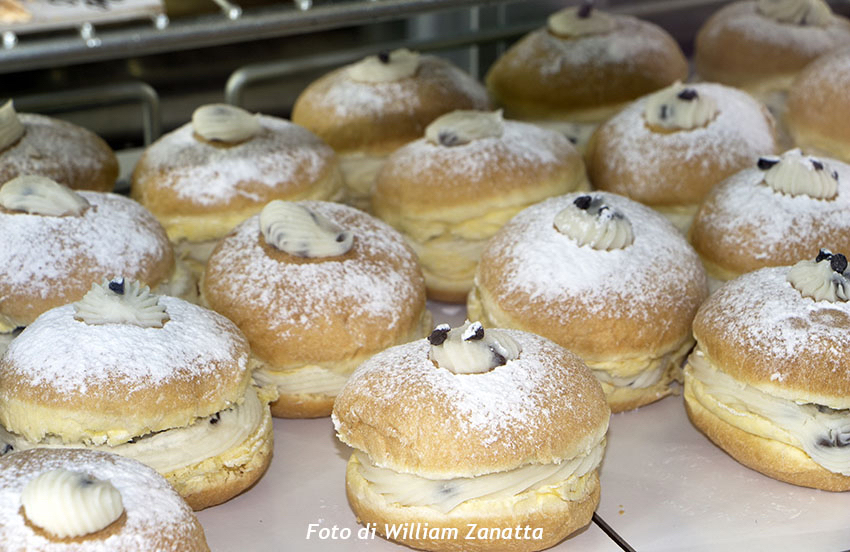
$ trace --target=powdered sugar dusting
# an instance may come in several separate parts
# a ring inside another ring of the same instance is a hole
[[[184,501],[165,480],[152,469],[134,460],[102,452],[83,450],[64,450],[59,454],[51,450],[33,450],[0,458],[0,540],[6,550],[22,550],[94,552],[103,552],[152,550],[158,534],[165,533],[178,544],[193,537],[194,527],[187,522],[195,517]],[[22,491],[30,480],[41,473],[61,468],[82,473],[110,482],[120,493],[126,514],[126,520],[121,531],[105,539],[93,539],[82,543],[53,542],[35,532],[20,513]],[[158,550],[165,550],[160,542]]]
[[[642,176],[629,183],[628,195],[633,198],[652,197],[661,182],[668,182],[671,167],[685,164],[700,177],[696,179],[707,182],[706,189],[732,172],[748,166],[760,155],[773,153],[776,147],[771,120],[762,105],[744,92],[718,84],[696,83],[688,86],[697,90],[699,95],[711,98],[719,108],[719,113],[708,125],[691,130],[666,133],[654,132],[645,124],[644,113],[647,97],[637,100],[611,119],[602,127],[608,134],[605,162],[612,174],[637,174]],[[671,199],[670,204],[683,203]],[[673,190],[678,186],[669,185]]]
[[[163,296],[159,299],[170,318],[161,328],[145,328],[132,324],[112,324],[92,325],[76,320],[73,304],[52,309],[43,314],[12,341],[0,363],[0,372],[25,380],[28,387],[46,386],[61,395],[85,394],[91,386],[112,385],[131,401],[133,393],[175,381],[192,381],[201,378],[215,378],[218,366],[228,365],[236,358],[241,372],[247,369],[247,355],[244,340],[230,337],[235,329],[232,322],[214,312],[173,297]],[[195,401],[194,397],[184,397],[188,401]]]
[[[839,249],[837,245],[847,243],[850,237],[850,166],[831,159],[825,161],[828,170],[835,169],[839,174],[837,196],[830,200],[821,200],[805,195],[792,196],[777,192],[763,182],[765,171],[754,168],[741,171],[714,188],[707,198],[694,224],[694,230],[717,242],[717,250],[738,251],[745,247],[751,257],[769,264],[790,264],[803,259],[794,258],[802,248],[809,250],[813,259],[820,247]]]
[[[265,129],[251,140],[229,147],[217,147],[199,140],[194,135],[192,124],[188,123],[161,138],[147,149],[136,170],[145,169],[154,179],[161,172],[167,175],[158,185],[175,191],[177,196],[195,204],[208,206],[225,204],[235,197],[243,197],[256,202],[264,199],[249,191],[243,183],[257,184],[286,194],[321,178],[334,158],[333,150],[308,130],[282,119],[260,115],[258,119]],[[140,188],[149,185],[146,180],[136,180],[133,185]]]
[[[56,291],[77,287],[86,290],[93,283],[107,277],[119,275],[142,280],[151,265],[172,253],[163,229],[153,216],[139,204],[122,196],[93,192],[77,192],[91,203],[80,216],[51,217],[15,212],[0,212],[0,283],[12,295],[36,293],[41,298],[64,294]],[[89,281],[75,281],[72,273],[82,266],[92,266],[98,275]],[[160,282],[144,282],[153,286]],[[0,295],[0,305],[4,298]]]
[[[479,275],[485,271],[490,258],[497,259],[502,269],[498,281],[485,283],[497,303],[504,305],[513,300],[542,305],[556,304],[568,297],[589,312],[656,323],[648,313],[656,311],[649,306],[670,305],[668,311],[693,308],[687,288],[705,288],[705,275],[697,255],[677,230],[663,217],[645,206],[618,195],[594,191],[593,197],[601,196],[606,204],[621,212],[632,225],[635,241],[624,248],[606,251],[578,245],[576,241],[557,230],[553,223],[555,216],[583,193],[575,193],[550,199],[526,209],[513,218],[489,243],[483,254]],[[554,314],[562,324],[572,324],[571,313],[556,309]],[[609,312],[613,300],[626,308],[620,312]]]

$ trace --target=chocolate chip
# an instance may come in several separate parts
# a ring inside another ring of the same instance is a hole
[[[762,170],[768,170],[779,162],[779,158],[765,157],[760,157],[757,164],[758,168]]]
[[[210,424],[214,424],[213,425],[217,424],[220,420],[220,412],[215,413],[210,419]]]
[[[480,340],[484,338],[484,331],[483,327],[480,322],[476,322],[469,326],[464,333],[463,338],[464,341],[475,341]]]
[[[574,200],[574,205],[583,210],[587,210],[590,206],[592,201],[592,197],[588,195],[580,196]]]
[[[387,64],[390,62],[390,52],[386,51],[380,51],[377,56],[380,62]]]
[[[600,206],[597,212],[597,216],[601,216],[604,212],[610,210],[610,206],[609,208],[607,205],[604,205]]]
[[[90,477],[86,477],[80,480],[80,485],[84,487],[90,486],[94,484],[94,480]]]
[[[340,243],[344,241],[345,239],[345,234],[343,233],[339,233],[341,234],[338,234],[335,240],[338,243]]]
[[[814,159],[812,159],[812,164],[813,168],[817,171],[823,170],[824,166],[822,162],[818,160]]]
[[[818,250],[820,251],[816,257],[815,262],[819,262],[826,259],[827,260],[831,258],[832,257],[832,253],[828,250],[822,248]]]
[[[119,280],[114,280],[109,282],[108,287],[110,290],[119,295],[123,295],[125,292],[125,286],[124,279],[122,278]]]
[[[449,325],[440,325],[435,328],[429,336],[428,340],[431,345],[436,346],[442,345],[446,340],[448,336],[450,329]]]
[[[838,175],[837,171],[832,171],[831,175],[833,179],[837,181],[838,179]]]
[[[579,18],[587,18],[591,15],[594,5],[593,0],[583,2],[578,11],[577,14]]]
[[[694,100],[698,98],[698,92],[694,89],[690,88],[686,88],[678,93],[677,97],[682,100],[686,101],[690,101]]]
[[[461,141],[458,135],[451,131],[444,130],[439,132],[438,136],[438,140],[441,145],[450,147],[461,144]]]
[[[4,455],[13,451],[14,449],[13,445],[7,443],[0,453],[0,456]]]
[[[830,265],[833,270],[834,271],[842,275],[846,269],[848,264],[847,259],[843,254],[838,253],[833,255],[830,260]]]
[[[566,136],[569,141],[574,145],[578,143],[578,139],[576,137],[572,136]]]
[[[493,355],[494,359],[495,366],[502,366],[506,364],[508,360],[504,356],[499,353],[491,346],[490,349]]]
[[[660,108],[660,117],[663,121],[667,119],[668,107],[666,104],[662,104]]]

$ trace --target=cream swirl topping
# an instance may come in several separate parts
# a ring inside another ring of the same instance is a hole
[[[354,235],[322,215],[299,204],[280,200],[273,200],[264,207],[260,215],[260,226],[262,234],[268,244],[291,255],[309,258],[321,258],[338,256],[347,253],[353,246]]]
[[[25,132],[25,128],[17,116],[12,99],[5,102],[0,109],[0,151],[5,150],[19,140]]]
[[[845,256],[841,254],[833,254],[827,250],[821,249],[815,261],[804,260],[797,263],[790,269],[787,275],[787,281],[805,297],[809,297],[816,301],[843,302],[850,300],[850,275],[847,271],[848,264]]]
[[[617,25],[612,15],[594,9],[593,2],[586,1],[582,5],[561,10],[548,17],[547,24],[549,31],[558,36],[567,38],[606,33],[612,31]]]
[[[799,149],[794,149],[786,152],[779,157],[761,157],[758,162],[758,167],[765,171],[764,178],[764,183],[778,192],[792,196],[807,195],[816,199],[832,199],[838,194],[838,172],[832,169],[820,159],[803,155]]]
[[[621,212],[606,205],[601,197],[593,197],[589,195],[582,195],[575,199],[572,204],[556,214],[553,221],[556,230],[576,241],[579,246],[588,246],[594,249],[610,251],[616,249],[622,249],[632,244],[634,240],[634,236],[631,223]]]
[[[419,67],[420,61],[420,53],[403,48],[387,52],[382,52],[374,56],[369,56],[349,67],[347,74],[353,80],[366,83],[380,83],[397,81],[415,75]]]
[[[447,324],[438,325],[427,339],[431,345],[429,357],[439,368],[446,369],[455,374],[476,374],[488,372],[499,366],[505,365],[508,361],[517,359],[521,351],[520,345],[505,332],[490,329],[485,332],[481,322],[467,322],[460,327],[453,329]]]
[[[263,128],[258,116],[238,107],[226,104],[209,104],[197,108],[192,114],[192,124],[195,134],[208,141],[215,142],[222,142],[228,144],[237,144],[249,140],[261,132]]]
[[[691,130],[705,126],[713,120],[719,112],[716,102],[711,98],[699,93],[696,88],[684,86],[681,82],[677,82],[672,85],[648,96],[644,109],[644,117],[647,124],[669,130]]]
[[[119,518],[124,510],[120,492],[108,481],[99,480],[84,473],[62,469],[57,469],[40,474],[28,482],[22,491],[21,500],[26,517],[34,525],[59,538],[78,537],[97,532],[107,527]]]
[[[823,0],[757,0],[757,10],[761,15],[782,23],[826,27],[832,22],[833,14],[828,4]]]
[[[169,318],[164,306],[159,303],[159,296],[151,293],[148,286],[143,286],[137,281],[127,281],[122,277],[110,281],[105,280],[100,284],[93,284],[91,288],[81,300],[74,304],[75,314],[75,319],[91,325],[114,324],[131,324],[146,328],[161,328]]]
[[[451,147],[466,144],[475,140],[501,137],[504,131],[504,123],[502,111],[487,112],[471,110],[457,110],[440,116],[427,126],[425,133],[425,139],[432,144]]]
[[[32,214],[51,216],[80,215],[89,204],[87,200],[66,186],[45,177],[36,175],[21,175],[7,182],[0,187],[0,206],[11,211],[20,211]]]

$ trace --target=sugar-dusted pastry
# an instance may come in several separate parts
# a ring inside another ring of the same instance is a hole
[[[277,396],[273,391],[252,386],[248,342],[234,324],[217,313],[174,297],[156,295],[136,282],[120,278],[94,285],[80,301],[46,311],[13,340],[0,360],[0,454],[30,449],[67,447],[103,450],[139,460],[164,476],[195,510],[224,502],[251,486],[265,471],[271,458],[273,434],[268,402]]]
[[[746,93],[723,85],[706,83],[686,84],[676,83],[660,91],[637,100],[600,127],[591,142],[587,156],[590,181],[596,188],[624,195],[654,208],[669,218],[680,229],[687,230],[700,203],[711,188],[725,178],[751,165],[754,158],[775,153],[777,149],[773,119],[765,107]]]
[[[705,302],[696,315],[693,331],[698,343],[686,366],[684,398],[689,417],[696,427],[737,461],[772,478],[798,485],[833,491],[850,491],[850,379],[847,374],[850,346],[850,273],[845,255],[823,251],[811,260],[802,260],[791,266],[765,268],[748,273],[725,284]]]
[[[427,125],[442,114],[459,109],[490,109],[490,103],[485,88],[469,75],[448,61],[431,55],[423,55],[405,48],[368,57],[356,63],[332,71],[311,84],[298,97],[293,108],[292,120],[315,133],[339,153],[349,203],[359,208],[368,209],[375,178],[387,155],[403,145],[421,137]]]
[[[150,468],[135,460],[99,451],[80,449],[35,449],[0,457],[0,549],[11,551],[48,552],[142,552],[173,550],[189,552],[209,552],[203,529],[190,508],[165,479]]]
[[[281,397],[271,405],[274,416],[297,418],[329,416],[336,395],[356,366],[378,351],[426,335],[431,319],[425,305],[425,285],[416,257],[398,233],[384,223],[350,206],[324,202],[274,202],[269,203],[258,216],[252,217],[223,239],[210,257],[201,286],[203,299],[210,307],[237,323],[251,344],[255,380],[278,388]]]
[[[77,192],[44,177],[27,175],[18,177],[0,186],[0,335],[12,332],[15,328],[28,325],[43,311],[81,299],[92,285],[107,276],[123,274],[160,290],[189,298],[197,295],[196,283],[181,263],[176,263],[172,248],[162,227],[150,213],[136,202],[115,194],[84,191]]]
[[[200,107],[194,111],[191,122],[162,137],[146,149],[133,172],[131,195],[151,211],[163,224],[171,240],[177,243],[179,252],[201,263],[205,262],[216,242],[242,221],[257,213],[271,200],[338,199],[342,183],[337,160],[333,150],[311,132],[288,121],[266,115],[254,114],[230,105],[212,104]]]
[[[339,439],[354,449],[347,466],[346,487],[349,502],[358,520],[388,538],[420,550],[531,551],[551,547],[590,522],[600,492],[598,469],[604,452],[610,412],[599,384],[578,356],[544,338],[521,331],[485,328],[469,321],[461,327],[438,326],[429,337],[380,352],[358,368],[337,398],[332,417]],[[388,528],[413,523],[438,530],[421,533],[388,534]],[[466,539],[471,527],[487,528],[487,534]]]
[[[821,246],[836,251],[850,251],[850,167],[833,159],[805,156],[797,148],[778,156],[763,156],[753,166],[733,175],[713,189],[700,207],[690,231],[690,241],[700,256],[707,270],[711,287],[716,289],[723,282],[762,267],[791,265],[800,259],[813,256]]]
[[[560,130],[583,150],[596,126],[637,98],[686,78],[688,74],[688,64],[676,41],[665,31],[656,25],[632,17],[608,13],[593,8],[592,2],[583,2],[581,6],[570,7],[555,13],[548,18],[546,27],[533,31],[511,47],[491,68],[486,77],[487,86],[498,106],[503,107],[507,117],[531,121]]]
[[[582,357],[600,381],[614,412],[632,409],[655,401],[671,393],[670,383],[679,377],[679,366],[693,344],[691,325],[695,312],[708,293],[705,273],[698,256],[671,224],[655,211],[619,195],[601,192],[587,194],[575,193],[547,200],[522,211],[498,232],[483,251],[468,302],[469,317],[483,321],[485,327],[515,328],[545,336]]]
[[[46,177],[75,189],[84,189],[100,191],[112,191],[119,173],[118,159],[107,143],[89,130],[65,121],[35,114],[16,114],[12,101],[8,100],[0,109],[0,184],[21,175],[35,174]]]
[[[474,270],[486,242],[509,219],[524,208],[546,198],[587,187],[584,165],[580,155],[565,137],[556,132],[526,123],[503,120],[501,112],[456,111],[440,117],[427,127],[424,137],[398,150],[390,156],[378,176],[373,203],[373,212],[401,232],[416,252],[422,264],[430,298],[444,301],[463,302],[471,286]]]

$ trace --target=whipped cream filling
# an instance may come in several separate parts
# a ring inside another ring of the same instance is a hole
[[[629,220],[620,212],[604,203],[601,197],[595,197],[588,195],[583,195],[576,198],[572,204],[557,213],[553,221],[554,227],[561,233],[575,240],[579,246],[588,246],[594,249],[610,251],[616,249],[622,249],[633,243],[634,239],[633,229]]]
[[[622,388],[641,389],[651,387],[661,381],[669,366],[669,355],[665,355],[663,361],[653,368],[649,368],[631,376],[617,376],[605,370],[592,369],[594,376],[602,383],[608,384],[615,388]]]
[[[32,214],[48,216],[79,216],[89,204],[87,200],[66,186],[58,183],[46,177],[35,175],[22,175],[8,181],[0,187],[0,206],[10,211],[20,211]]]
[[[816,199],[832,199],[838,194],[838,173],[821,160],[813,157],[803,155],[800,149],[792,149],[777,157],[771,156],[761,157],[758,162],[758,167],[764,171],[764,183],[775,191],[792,196],[806,195]]]
[[[417,73],[420,63],[420,53],[403,48],[387,52],[382,52],[375,56],[369,56],[348,68],[347,74],[353,80],[366,83],[383,83],[396,81],[411,77]]]
[[[431,345],[429,357],[438,368],[445,369],[455,374],[476,374],[488,372],[499,366],[505,365],[508,361],[517,359],[521,351],[520,345],[504,331],[489,329],[485,331],[481,323],[468,321],[460,327],[453,329],[447,324],[438,325],[428,338]]]
[[[210,142],[220,142],[228,144],[238,144],[246,141],[261,133],[263,128],[258,115],[252,114],[241,108],[226,104],[209,104],[197,108],[192,114],[192,124],[195,134]]]
[[[715,101],[711,98],[699,93],[696,88],[684,86],[681,82],[677,82],[672,85],[650,95],[646,100],[644,110],[644,117],[647,124],[669,130],[691,130],[708,125],[719,114],[719,109]]]
[[[809,297],[816,301],[843,302],[850,300],[850,273],[848,273],[848,263],[846,257],[841,254],[834,254],[822,248],[815,261],[804,260],[797,263],[789,270],[786,278],[789,283],[805,297]]]
[[[549,16],[547,26],[550,32],[558,36],[566,38],[579,37],[590,35],[608,33],[616,28],[616,22],[612,16],[593,8],[593,2],[585,2],[581,5],[564,9]]]
[[[756,388],[738,381],[714,367],[698,345],[693,354],[689,357],[686,375],[690,375],[703,385],[703,392],[729,413],[724,419],[743,430],[766,438],[778,440],[801,449],[816,463],[832,472],[850,476],[850,410],[834,410],[825,405],[806,403],[802,404],[772,396]],[[756,424],[748,424],[746,428],[734,423],[739,419],[743,421],[753,416],[761,418],[769,424],[769,430]]]
[[[111,280],[105,280],[100,284],[94,284],[82,299],[74,304],[75,318],[90,325],[117,324],[129,324],[147,328],[162,328],[164,323],[170,318],[165,309],[159,302],[160,296],[151,293],[149,288],[135,281],[127,281],[121,277]]]
[[[264,207],[260,215],[260,226],[263,236],[268,244],[291,255],[309,258],[322,258],[338,256],[346,253],[353,247],[354,233],[344,229],[324,216],[300,204],[279,200],[273,200]]]
[[[337,395],[349,378],[349,374],[342,374],[317,365],[306,365],[295,369],[278,371],[262,369],[256,370],[253,374],[254,380],[261,386],[271,385],[277,387],[280,393],[288,395],[307,394],[319,394],[333,397]]]
[[[756,8],[758,13],[778,22],[799,25],[826,27],[833,21],[833,14],[828,4],[823,0],[757,0]]]
[[[353,453],[358,463],[358,469],[361,476],[369,482],[373,491],[384,496],[387,501],[405,506],[423,506],[447,513],[465,502],[481,499],[495,500],[509,498],[527,491],[546,492],[556,492],[569,499],[580,498],[583,494],[585,476],[598,468],[604,455],[605,438],[584,454],[557,464],[539,464],[527,465],[510,471],[482,475],[475,477],[439,480],[429,479],[376,466],[365,453],[357,450]]]
[[[25,134],[25,128],[20,121],[14,108],[13,102],[10,98],[0,108],[0,151],[7,149],[18,141]]]
[[[97,479],[86,474],[64,469],[57,469],[42,473],[28,482],[22,491],[21,500],[25,515],[32,524],[58,538],[78,537],[97,532],[107,527],[119,518],[124,510],[121,494],[110,482]]]
[[[40,448],[87,448],[109,452],[137,460],[164,474],[196,464],[208,458],[216,457],[241,444],[256,431],[262,421],[266,406],[258,397],[255,388],[249,387],[242,403],[234,405],[211,416],[197,419],[191,426],[171,429],[139,437],[129,442],[114,446],[79,443],[63,443],[59,437],[51,437],[41,442],[33,443],[0,427],[0,456],[9,452]]]
[[[501,110],[490,112],[467,110],[457,110],[440,116],[427,126],[425,133],[425,139],[432,144],[450,147],[467,144],[473,141],[488,138],[500,138],[504,131],[504,122]]]

